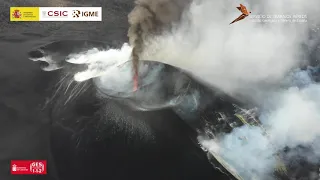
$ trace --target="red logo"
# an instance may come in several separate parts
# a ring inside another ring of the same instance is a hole
[[[11,163],[11,174],[20,174],[27,175],[25,174],[38,175],[42,175],[47,174],[47,164],[46,160],[12,160]]]
[[[14,10],[12,14],[13,18],[21,18],[21,14],[20,10]]]

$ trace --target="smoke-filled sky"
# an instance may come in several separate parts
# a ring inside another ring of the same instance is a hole
[[[274,83],[283,78],[289,69],[304,61],[303,54],[301,47],[302,43],[308,43],[308,34],[309,28],[315,19],[320,2],[315,0],[309,1],[262,1],[258,2],[234,1],[229,0],[225,1],[219,1],[199,0],[192,3],[190,10],[186,11],[184,16],[185,20],[172,33],[168,33],[151,41],[144,52],[142,59],[148,59],[167,63],[184,69],[199,77],[199,79],[211,85],[217,86],[226,92],[232,93],[239,93],[240,89],[244,94],[253,87],[257,88],[262,81],[266,83]],[[253,15],[291,15],[296,14],[307,15],[308,19],[308,23],[262,23],[254,22]],[[236,8],[241,2],[253,13],[244,20],[231,25],[228,24],[241,14]]]

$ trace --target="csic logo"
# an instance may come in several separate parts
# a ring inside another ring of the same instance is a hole
[[[12,17],[15,18],[21,18],[21,14],[22,15],[20,11],[21,10],[14,10],[12,14]]]
[[[73,10],[73,18],[86,17],[98,17],[98,11],[87,11]]]
[[[68,17],[68,11],[61,11],[55,10],[57,11],[43,11],[43,15],[47,17]]]

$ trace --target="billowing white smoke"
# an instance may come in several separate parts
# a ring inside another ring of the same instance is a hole
[[[302,48],[302,44],[309,44],[309,31],[313,21],[317,24],[316,14],[320,9],[320,1],[316,0],[307,1],[299,0],[292,1],[282,0],[275,0],[252,3],[227,0],[225,1],[195,0],[189,10],[185,12],[184,21],[173,30],[162,35],[155,37],[148,42],[141,59],[163,62],[178,67],[187,71],[199,80],[216,87],[236,98],[241,97],[261,105],[262,111],[261,119],[271,137],[263,136],[263,129],[244,127],[235,129],[232,133],[221,138],[219,144],[220,148],[210,148],[216,146],[215,142],[208,140],[201,141],[202,145],[208,149],[220,149],[219,154],[225,158],[245,177],[250,177],[253,173],[259,175],[259,179],[268,179],[267,175],[275,168],[277,160],[273,156],[284,147],[295,147],[300,144],[311,146],[316,152],[306,155],[308,159],[317,160],[320,156],[318,148],[320,144],[317,140],[320,134],[320,103],[319,99],[320,87],[309,79],[299,79],[298,83],[306,85],[300,89],[294,85],[294,79],[285,79],[290,71],[299,66],[306,63],[305,52]],[[251,16],[260,14],[269,15],[292,15],[296,14],[307,15],[309,22],[299,23],[258,23],[249,18],[231,25],[228,24],[241,13],[234,7],[242,3],[252,12]],[[283,82],[289,83],[292,87],[285,89],[279,89]],[[249,140],[243,144],[242,136]],[[306,72],[303,77],[310,77]]]
[[[218,140],[210,140],[199,137],[200,143],[208,150],[225,158],[229,164],[236,168],[242,176],[248,178],[253,177],[253,175],[257,175],[263,179],[272,179],[270,175],[275,169],[279,162],[275,155],[286,147],[294,148],[299,145],[303,145],[311,148],[312,152],[298,154],[298,152],[291,154],[292,158],[297,155],[301,156],[308,161],[312,163],[317,163],[320,159],[319,147],[320,143],[319,139],[320,137],[320,85],[313,82],[309,76],[308,71],[299,71],[286,80],[295,84],[299,84],[303,86],[293,86],[286,89],[280,89],[272,94],[265,100],[260,119],[269,135],[263,135],[265,130],[258,127],[253,127],[245,126],[235,129],[229,134]],[[219,149],[215,148],[217,146],[221,147]]]
[[[128,105],[137,110],[153,110],[166,108],[175,106],[181,102],[181,95],[186,93],[188,82],[187,76],[181,74],[179,71],[167,73],[165,77],[161,77],[161,73],[165,67],[165,65],[160,63],[150,62],[141,63],[139,70],[140,72],[140,78],[139,91],[133,93],[132,68],[132,63],[130,59],[132,48],[126,43],[119,49],[110,49],[100,50],[96,48],[90,49],[81,53],[71,54],[66,58],[66,62],[74,64],[82,64],[87,66],[86,70],[75,73],[74,80],[80,82],[92,79],[98,90],[98,96],[101,98],[108,98],[113,97],[123,101]]]
[[[299,65],[305,60],[302,55],[301,46],[308,38],[309,23],[259,23],[255,22],[249,17],[235,24],[229,25],[231,21],[241,14],[236,8],[241,3],[247,6],[248,10],[252,11],[251,16],[262,14],[274,15],[283,14],[295,14],[308,15],[310,21],[315,13],[314,8],[317,2],[319,7],[320,2],[316,0],[308,1],[276,1],[278,0],[260,2],[249,3],[242,1],[223,1],[195,0],[191,6],[190,10],[186,11],[184,17],[184,21],[180,24],[171,32],[166,33],[162,36],[157,36],[148,43],[141,59],[145,59],[163,62],[184,69],[208,84],[213,85],[232,95],[237,94],[253,96],[253,93],[258,93],[260,84],[271,84],[279,82],[290,69]]]
[[[118,70],[122,65],[129,61],[132,49],[126,42],[120,49],[111,49],[103,51],[99,51],[98,49],[94,48],[79,54],[70,54],[67,58],[67,62],[75,64],[85,64],[88,66],[87,70],[75,74],[74,79],[77,81],[84,81],[93,78],[102,76],[106,74],[110,76],[114,75],[114,70]],[[122,81],[127,80],[127,79],[123,77],[119,79],[117,74],[117,80]],[[122,84],[121,82],[117,84]]]

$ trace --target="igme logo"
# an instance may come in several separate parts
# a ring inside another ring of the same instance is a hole
[[[99,17],[99,11],[86,11],[74,10],[73,13],[73,18],[86,17]]]
[[[74,10],[73,13],[73,17],[76,18],[80,17],[81,12],[78,10]]]

